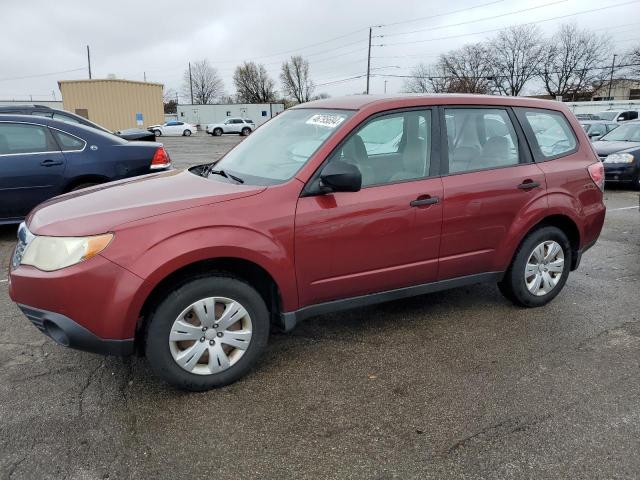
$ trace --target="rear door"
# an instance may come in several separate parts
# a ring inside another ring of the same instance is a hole
[[[496,267],[496,259],[513,223],[518,220],[519,213],[529,204],[540,200],[544,197],[546,186],[544,173],[532,160],[531,155],[515,116],[510,109],[497,107],[443,107],[442,112],[448,140],[442,168],[447,174],[443,179],[443,222],[440,255],[439,280],[493,271],[507,266]]]
[[[35,206],[45,200],[59,194],[62,187],[65,168],[65,159],[47,127],[41,125],[18,122],[0,122],[0,219],[22,218]]]
[[[301,306],[434,281],[437,277],[438,255],[442,217],[442,183],[438,175],[439,155],[436,142],[438,138],[435,111],[427,108],[376,115],[356,129],[328,159],[326,163],[339,160],[356,165],[362,173],[362,189],[357,192],[339,192],[300,198],[297,205],[295,235],[296,268]]]

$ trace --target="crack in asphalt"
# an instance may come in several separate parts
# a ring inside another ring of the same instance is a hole
[[[83,398],[86,391],[91,384],[94,376],[99,369],[104,365],[102,361],[99,361],[96,367],[92,370],[90,372],[78,396],[78,406],[79,416],[83,416],[84,413],[83,408]]]

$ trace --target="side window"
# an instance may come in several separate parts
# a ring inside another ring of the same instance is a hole
[[[53,119],[59,120],[67,123],[76,124],[80,124],[80,122],[74,118],[73,117],[62,114],[55,112],[53,115]]]
[[[54,151],[58,150],[46,127],[37,125],[13,123],[0,123],[0,155],[7,154],[19,154],[36,153]]]
[[[600,124],[594,124],[589,131],[590,136],[600,136],[605,134],[606,133],[605,128],[605,126]]]
[[[445,122],[447,131],[449,167],[449,173],[455,173],[508,166],[520,163],[520,159],[517,134],[506,110],[490,108],[447,108],[445,112]]]
[[[638,118],[638,111],[629,111],[628,114],[628,119],[630,120],[634,120]]]
[[[606,124],[607,132],[609,132],[613,130],[618,127],[618,125],[612,124]]]
[[[340,160],[356,165],[361,170],[363,187],[423,178],[429,176],[431,144],[431,110],[421,110],[394,113],[375,118],[367,122],[352,133],[339,149],[333,153],[329,161]]]
[[[572,129],[568,122],[562,113],[549,110],[537,109],[519,109],[521,122],[527,123],[532,130],[539,152],[543,159],[548,159],[572,153],[577,147],[577,141]]]
[[[82,150],[85,145],[84,141],[76,137],[61,131],[57,130],[51,130],[58,143],[63,151],[69,151]]]

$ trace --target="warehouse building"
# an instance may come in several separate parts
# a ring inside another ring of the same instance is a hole
[[[163,98],[163,84],[109,78],[107,79],[73,80],[58,81],[62,96],[64,110],[73,112],[109,129],[114,131],[163,123],[164,119]]]
[[[284,110],[284,104],[280,103],[267,103],[263,104],[221,104],[193,105],[190,104],[178,105],[177,110],[178,120],[200,126],[202,130],[206,124],[213,123],[219,123],[230,117],[236,117],[253,120],[257,126],[261,125]]]

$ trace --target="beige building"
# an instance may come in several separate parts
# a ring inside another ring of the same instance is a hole
[[[163,98],[163,84],[117,79],[92,79],[90,80],[64,80],[58,82],[62,96],[64,109],[82,116],[111,130],[120,130],[128,128],[143,127],[164,122]]]

